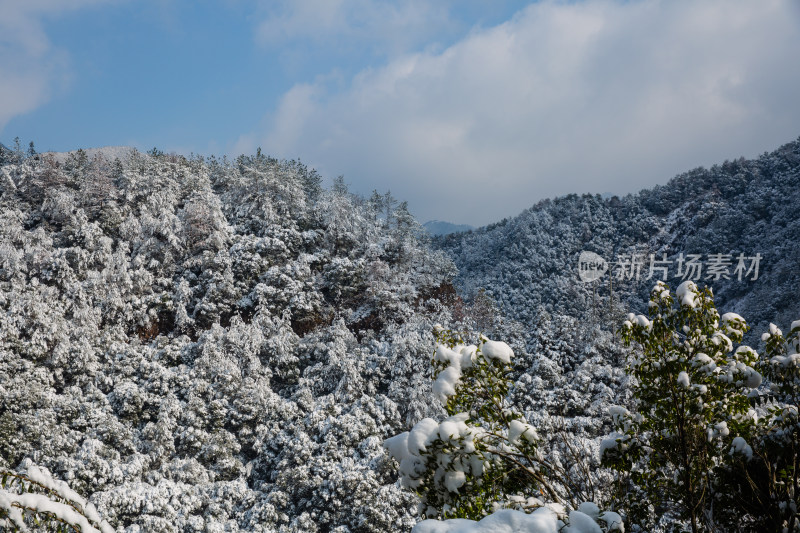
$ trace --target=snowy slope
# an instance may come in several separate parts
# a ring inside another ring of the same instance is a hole
[[[439,251],[431,249],[405,207],[320,187],[320,176],[298,163],[245,155],[231,162],[142,154],[123,147],[86,150],[87,157],[35,157],[2,165],[0,203],[0,465],[13,467],[30,458],[91,499],[105,519],[130,531],[408,531],[415,523],[416,497],[396,484],[397,472],[380,443],[424,418],[442,414],[429,381],[433,323],[506,341],[516,354],[510,398],[543,437],[542,452],[557,457],[575,446],[600,482],[610,483],[614,477],[596,466],[601,438],[611,430],[608,406],[629,401],[623,348],[614,331],[628,311],[644,312],[644,296],[653,281],[606,276],[596,283],[582,283],[576,267],[582,250],[607,258],[611,274],[625,254],[761,254],[764,259],[758,280],[711,280],[722,311],[735,311],[754,323],[757,337],[767,321],[797,320],[800,144],[795,142],[753,161],[741,160],[686,173],[659,188],[623,198],[575,195],[541,202],[519,216],[488,227],[435,239]]]
[[[43,156],[3,165],[0,199],[0,466],[13,468],[29,458],[91,499],[105,520],[129,531],[370,531],[409,530],[414,523],[415,497],[396,485],[396,473],[380,443],[406,424],[437,413],[426,378],[435,323],[452,321],[439,300],[451,298],[452,263],[417,239],[421,231],[404,208],[371,203],[340,189],[323,191],[318,174],[296,162],[244,156],[231,163],[132,152],[117,163],[107,157],[120,151],[102,149],[107,158],[65,157],[63,164]]]
[[[703,269],[696,282],[712,286],[719,308],[741,314],[753,327],[750,338],[754,344],[770,322],[785,323],[795,319],[798,307],[796,296],[800,290],[800,249],[795,245],[800,225],[800,140],[753,160],[740,159],[704,169],[695,169],[672,179],[668,184],[621,198],[603,198],[598,195],[571,195],[541,202],[514,218],[470,232],[436,238],[435,243],[452,257],[460,272],[455,284],[468,296],[483,288],[492,296],[503,312],[535,331],[543,315],[556,314],[605,323],[611,331],[627,311],[645,312],[647,290],[665,273],[657,267],[667,266],[667,282],[675,288],[685,277],[678,275],[679,259],[696,255]],[[578,263],[582,250],[596,253],[607,262],[608,270],[600,280],[585,284],[579,276]],[[717,255],[730,263],[716,272],[710,269]],[[654,263],[653,277],[649,280],[651,255],[658,262],[666,256],[667,263]],[[736,273],[740,253],[745,259],[745,272]],[[760,256],[758,277],[750,269],[756,256]],[[642,265],[638,276],[630,266],[634,257]]]

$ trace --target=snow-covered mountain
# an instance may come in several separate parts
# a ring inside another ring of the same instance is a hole
[[[510,398],[542,436],[541,452],[553,462],[577,452],[598,481],[610,486],[615,477],[597,466],[600,439],[612,429],[607,407],[629,402],[628,378],[623,370],[626,351],[615,332],[627,311],[644,312],[651,265],[674,286],[690,268],[703,268],[698,281],[712,284],[720,309],[739,313],[751,322],[753,343],[769,322],[787,323],[798,318],[800,206],[800,144],[799,140],[750,162],[743,159],[679,175],[666,185],[622,198],[574,195],[541,202],[518,216],[480,229],[431,239],[403,205],[378,194],[368,200],[349,193],[342,179],[325,191],[318,173],[300,164],[257,155],[222,161],[117,148],[31,155],[7,151],[0,165],[0,468],[32,460],[92,499],[104,518],[125,531],[407,531],[415,522],[416,496],[397,485],[397,471],[380,443],[426,417],[444,413],[431,391],[430,363],[436,323],[474,337],[479,331],[507,342],[515,352]],[[569,472],[565,483],[582,484],[581,472]]]
[[[15,467],[28,458],[91,499],[106,520],[129,531],[374,531],[407,530],[414,522],[415,496],[396,485],[397,474],[381,445],[383,439],[438,409],[430,403],[429,365],[433,325],[453,323],[444,302],[454,302],[452,262],[419,239],[424,233],[405,208],[368,201],[347,192],[343,182],[323,191],[319,174],[297,163],[256,156],[227,161],[133,152],[112,160],[107,150],[75,152],[64,156],[16,154],[3,164],[0,185],[0,467]]]
[[[800,248],[796,245],[800,227],[800,139],[753,160],[737,159],[707,169],[699,168],[677,176],[665,185],[621,198],[596,195],[573,195],[540,202],[516,217],[465,233],[457,233],[437,238],[434,242],[453,259],[459,271],[455,284],[466,298],[484,288],[507,316],[523,322],[530,333],[537,331],[543,318],[553,314],[606,323],[611,330],[628,311],[645,312],[647,293],[657,279],[662,279],[674,287],[687,278],[712,287],[719,308],[741,314],[753,326],[748,340],[755,344],[770,322],[789,324],[800,310],[796,294],[800,293]],[[584,282],[578,270],[582,252],[592,253],[604,261],[608,271],[597,281]]]

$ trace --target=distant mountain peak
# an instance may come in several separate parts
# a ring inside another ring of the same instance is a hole
[[[466,224],[456,224],[444,221],[434,220],[425,223],[423,226],[428,233],[432,235],[445,235],[453,233],[466,232],[474,229],[474,227]]]

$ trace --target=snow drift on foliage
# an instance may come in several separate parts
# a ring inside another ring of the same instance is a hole
[[[540,507],[529,514],[517,510],[501,509],[477,522],[465,519],[451,519],[442,521],[432,520],[425,520],[416,525],[411,533],[603,533],[604,529],[598,524],[598,519],[604,523],[606,530],[624,533],[624,525],[619,514],[612,512],[600,513],[599,508],[593,503],[585,502],[579,506],[579,510],[574,510],[569,513],[568,525],[559,519],[556,513],[548,507]]]
[[[443,521],[427,520],[421,522],[414,527],[411,533],[557,533],[559,524],[556,514],[548,508],[542,507],[529,514],[518,511],[506,509],[498,511],[478,522],[464,519],[452,519]]]

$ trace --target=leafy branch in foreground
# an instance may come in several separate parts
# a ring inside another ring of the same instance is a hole
[[[115,531],[107,522],[101,519],[94,506],[69,488],[65,482],[53,479],[47,471],[25,461],[23,465],[25,472],[17,472],[6,469],[0,469],[0,524],[4,531],[29,531],[32,526],[38,531],[93,533],[109,533]]]

